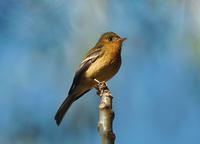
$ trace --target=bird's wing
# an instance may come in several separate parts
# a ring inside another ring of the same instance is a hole
[[[85,57],[81,63],[79,69],[76,71],[74,79],[71,87],[68,94],[70,95],[70,93],[71,95],[74,89],[77,85],[79,82],[81,76],[89,67],[101,54],[102,56],[102,52],[100,48],[95,48],[95,47],[91,49],[90,49],[88,53],[87,53]]]

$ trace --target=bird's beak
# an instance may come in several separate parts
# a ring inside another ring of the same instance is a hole
[[[124,41],[128,39],[126,38],[120,38],[119,41],[123,42]]]
[[[124,41],[128,39],[127,38],[121,38],[123,42]]]

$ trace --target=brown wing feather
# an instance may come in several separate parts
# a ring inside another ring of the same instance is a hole
[[[76,72],[74,77],[73,82],[70,89],[68,94],[70,95],[74,92],[73,91],[78,84],[79,84],[79,79],[80,81],[81,76],[88,68],[102,53],[101,49],[99,48],[94,48],[90,49],[88,53],[87,53],[85,57],[81,63],[79,68]]]
[[[101,55],[101,51],[100,49],[92,48],[87,54],[83,61],[82,61],[80,66],[78,70],[76,71],[74,79],[71,87],[69,91],[68,96],[64,101],[58,110],[55,116],[55,119],[58,126],[61,122],[65,114],[74,101],[75,101],[81,97],[83,95],[91,89],[86,90],[83,92],[77,95],[75,92],[76,87],[79,83],[81,76],[96,59]]]

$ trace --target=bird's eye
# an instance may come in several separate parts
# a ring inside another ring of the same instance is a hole
[[[109,42],[113,41],[113,37],[108,37],[108,41],[111,41]]]

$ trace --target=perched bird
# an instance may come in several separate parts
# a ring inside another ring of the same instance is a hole
[[[82,61],[77,71],[76,71],[74,79],[68,94],[68,96],[64,101],[58,110],[55,116],[55,119],[58,126],[61,122],[65,114],[73,102],[74,102],[87,92],[91,90],[91,89],[95,87],[96,83],[94,80],[95,79],[101,82],[102,81],[107,81],[113,77],[116,74],[120,67],[121,63],[121,48],[123,41],[127,39],[126,38],[122,38],[120,37],[116,34],[112,32],[105,32],[100,38],[95,47],[90,49]]]

